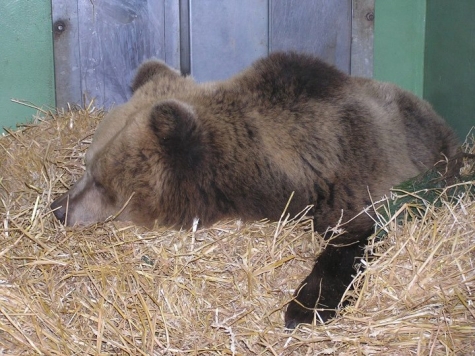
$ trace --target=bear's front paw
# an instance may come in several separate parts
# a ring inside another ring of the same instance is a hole
[[[295,293],[295,299],[290,302],[285,314],[285,326],[291,330],[301,323],[316,323],[325,322],[332,318],[336,315],[336,311],[347,288],[353,279],[352,275],[355,271],[353,265],[359,258],[366,240],[363,239],[357,243],[348,245],[341,247],[329,245],[317,258],[314,266],[311,272],[305,279]],[[341,306],[347,305],[348,301],[346,299]]]
[[[300,292],[295,299],[290,302],[285,313],[285,327],[288,329],[294,329],[300,323],[313,324],[324,323],[335,316],[337,310],[333,309],[325,309],[322,305],[318,305],[316,296],[319,294],[306,294],[305,291],[306,286],[303,286],[300,290]]]

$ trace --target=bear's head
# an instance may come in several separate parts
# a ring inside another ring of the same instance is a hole
[[[159,61],[150,61],[141,66],[132,85],[133,95],[130,101],[114,109],[108,113],[98,127],[85,157],[85,173],[73,186],[70,190],[55,200],[51,206],[56,217],[67,225],[82,224],[90,224],[112,218],[123,220],[129,220],[141,225],[150,226],[156,221],[168,225],[175,225],[183,218],[184,202],[189,199],[187,189],[203,156],[201,131],[193,109],[190,105],[173,98],[176,92],[182,91],[185,86],[193,86],[194,82],[178,73]],[[164,206],[168,207],[166,211],[160,208]]]

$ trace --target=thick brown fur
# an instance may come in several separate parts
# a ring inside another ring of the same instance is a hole
[[[55,216],[70,225],[101,221],[116,213],[130,200],[118,218],[151,227],[155,223],[177,228],[189,227],[197,217],[202,225],[209,225],[223,218],[236,217],[247,220],[267,218],[277,221],[294,191],[288,212],[295,215],[308,205],[313,205],[314,225],[317,231],[324,232],[341,221],[345,223],[376,199],[387,193],[391,187],[428,169],[441,159],[455,155],[458,143],[454,133],[426,102],[391,84],[348,76],[315,57],[293,53],[276,53],[255,63],[251,67],[227,81],[199,84],[157,61],[147,62],[140,68],[132,85],[134,93],[130,101],[111,111],[100,125],[86,156],[86,174],[72,189],[54,202]],[[296,301],[291,302],[286,314],[286,325],[294,328],[299,322],[312,322],[315,307],[336,308],[345,289],[350,282],[354,262],[372,229],[372,221],[368,214],[361,214],[343,227],[347,232],[331,243],[351,245],[338,248],[331,246],[318,258],[314,270],[297,292]],[[324,320],[334,315],[331,311],[320,313]]]

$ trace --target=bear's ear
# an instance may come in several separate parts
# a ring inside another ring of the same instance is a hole
[[[201,132],[198,126],[195,114],[190,106],[176,100],[168,100],[155,105],[152,110],[150,120],[150,128],[157,139],[163,153],[172,158],[175,164],[184,164],[188,167],[196,166],[200,162],[203,144],[202,146]]]
[[[151,60],[142,64],[137,71],[134,79],[131,86],[132,92],[134,92],[139,88],[152,79],[156,76],[164,76],[179,77],[180,73],[167,65],[163,62],[158,60]]]

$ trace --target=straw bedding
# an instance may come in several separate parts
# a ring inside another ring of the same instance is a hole
[[[196,231],[175,231],[157,227],[152,232],[126,223],[108,222],[85,228],[64,228],[53,218],[49,206],[53,198],[67,189],[83,172],[82,159],[95,127],[104,114],[91,104],[88,108],[54,113],[43,112],[35,118],[35,122],[10,133],[0,140],[0,354],[19,355],[35,354],[54,355],[151,355],[198,354],[221,355],[257,354],[268,355],[332,354],[341,355],[463,355],[475,353],[475,199],[468,189],[473,182],[464,183],[468,188],[449,203],[441,193],[437,204],[417,203],[418,218],[413,216],[414,206],[403,205],[394,216],[379,222],[387,235],[385,240],[374,240],[369,249],[379,258],[365,260],[366,269],[359,271],[347,297],[355,300],[328,325],[301,326],[292,333],[283,329],[283,310],[299,283],[310,271],[315,256],[324,245],[322,238],[312,232],[311,223],[304,215],[283,218],[280,222],[256,222],[224,221],[210,228]]]

